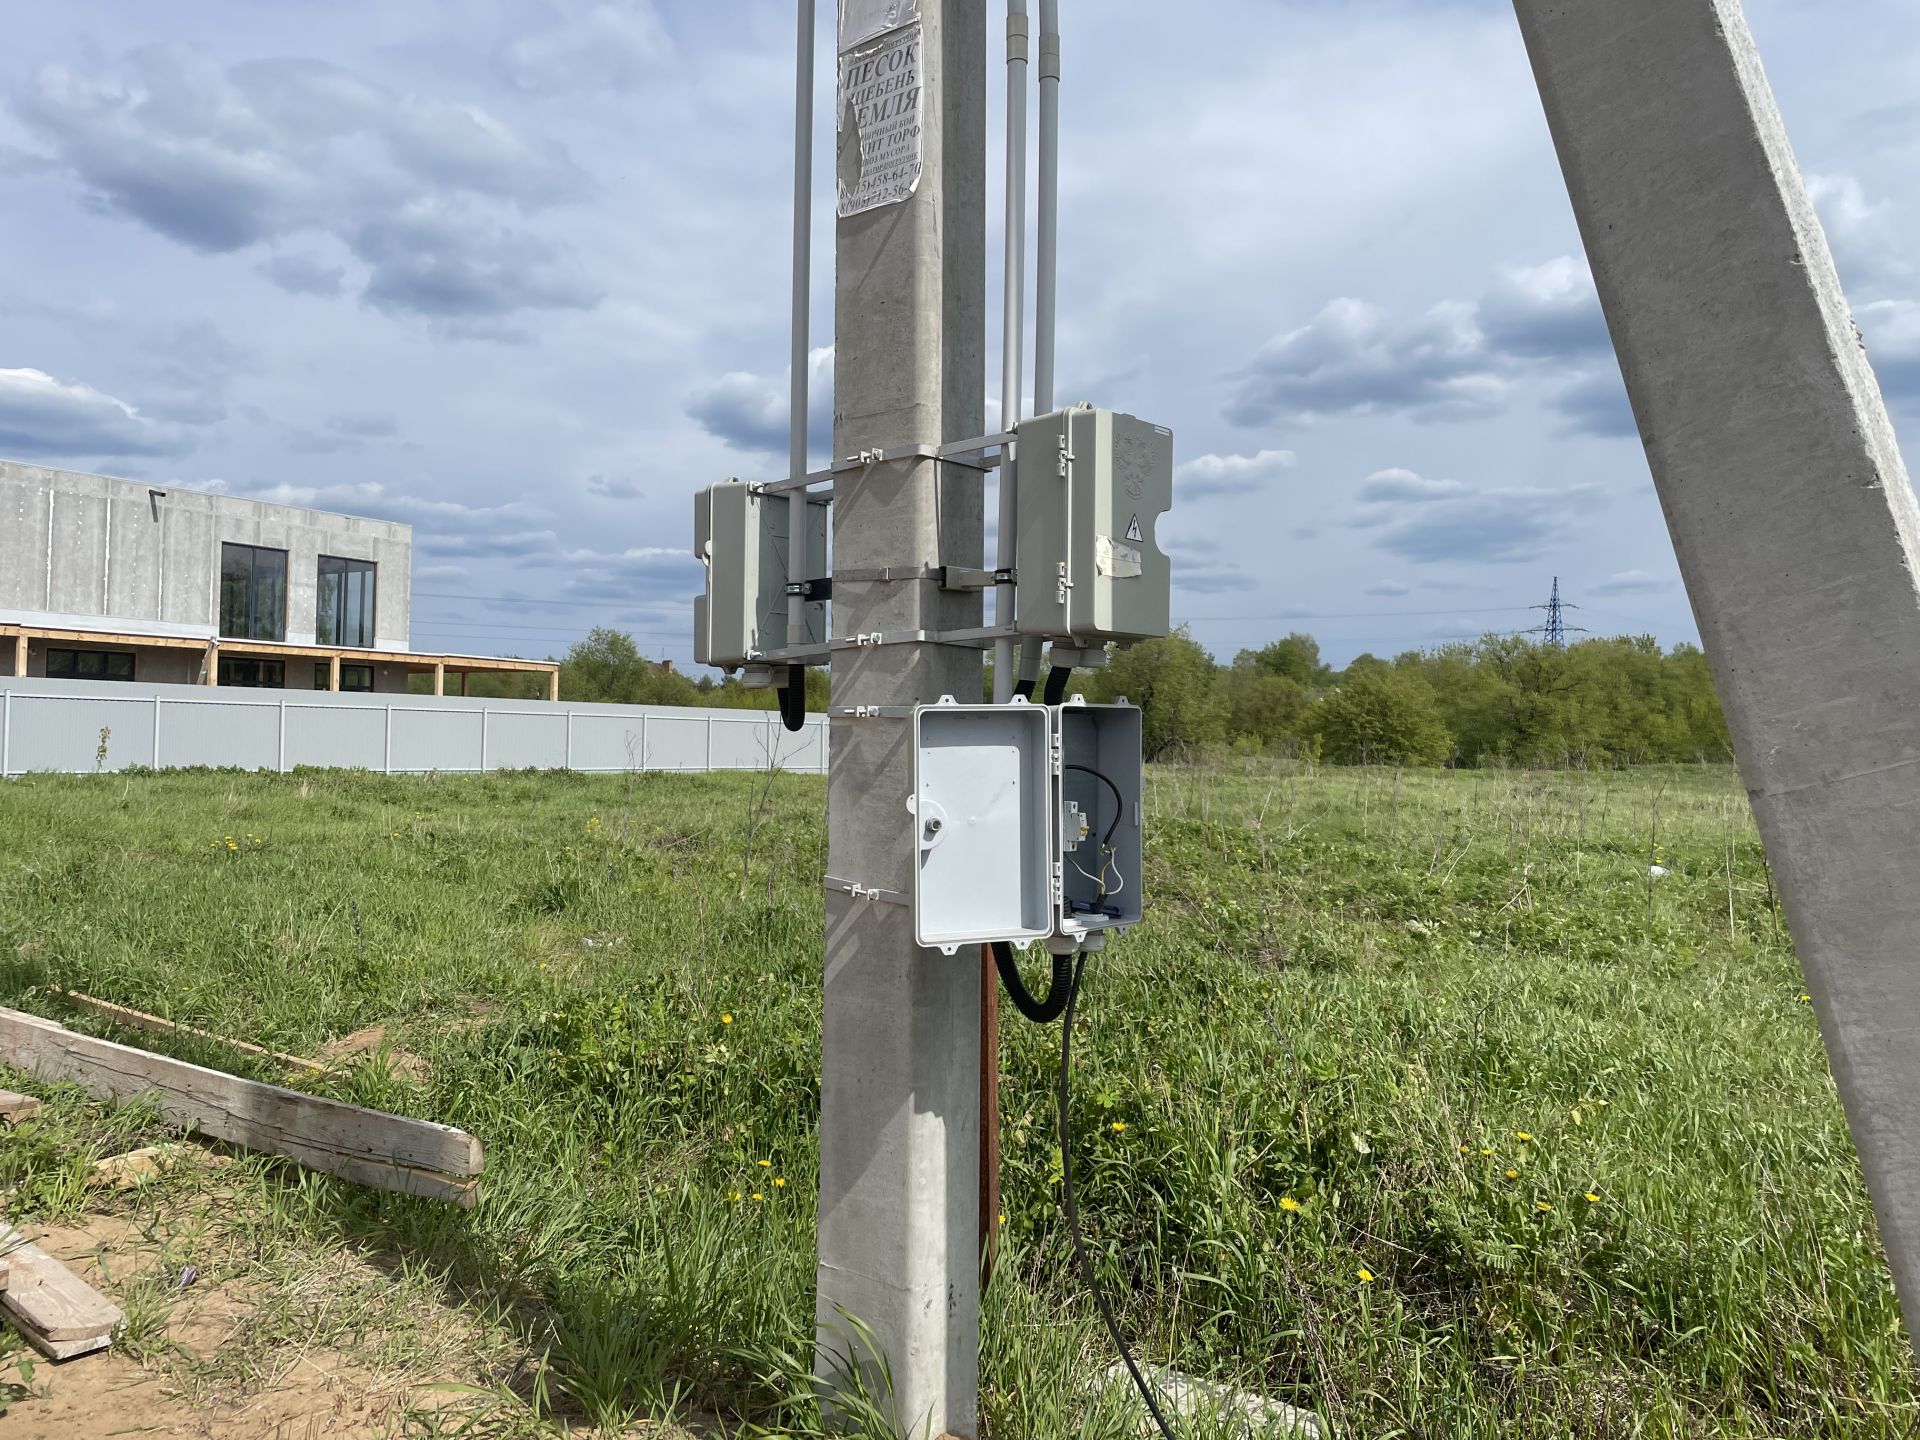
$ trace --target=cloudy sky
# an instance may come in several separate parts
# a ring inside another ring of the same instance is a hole
[[[552,654],[598,622],[633,630],[647,652],[688,661],[690,493],[729,474],[773,479],[784,460],[791,9],[776,0],[349,0],[300,5],[234,0],[11,2],[0,17],[0,455],[400,519],[416,527],[415,648]],[[1334,659],[1529,625],[1555,574],[1595,632],[1694,633],[1509,7],[1501,0],[1231,0],[1200,9],[1139,0],[1067,0],[1059,397],[1122,408],[1174,427],[1181,472],[1164,534],[1176,556],[1174,609],[1221,658],[1293,627],[1314,631]],[[1910,455],[1920,421],[1920,8],[1905,0],[1750,0],[1750,17]],[[823,187],[816,230],[815,316],[831,316],[831,205]],[[819,177],[827,179],[830,77],[822,75]],[[831,376],[829,325],[815,324],[816,376]]]

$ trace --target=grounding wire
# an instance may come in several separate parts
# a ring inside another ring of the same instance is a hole
[[[1080,1231],[1069,1134],[1069,1112],[1072,1022],[1087,956],[1082,951],[1074,966],[1065,1004],[1058,1089],[1058,1128],[1062,1162],[1063,1206],[1069,1234],[1085,1284],[1132,1379],[1164,1440],[1175,1440],[1174,1434],[1160,1409],[1152,1388],[1142,1373],[1120,1331],[1108,1299],[1102,1289]]]

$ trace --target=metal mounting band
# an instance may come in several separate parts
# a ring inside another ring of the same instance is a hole
[[[915,707],[904,705],[854,705],[829,707],[828,714],[830,719],[868,719],[872,718],[899,719],[911,719]]]
[[[923,444],[865,450],[837,461],[824,470],[810,472],[802,476],[754,484],[757,493],[776,493],[804,488],[833,480],[838,475],[864,470],[875,464],[901,460],[930,459],[983,473],[1001,466],[1002,455],[989,456],[981,452],[991,449],[1002,449],[1014,439],[1012,432],[999,432],[939,446]]]
[[[831,892],[846,894],[857,900],[862,899],[883,903],[912,907],[911,897],[905,892],[877,887],[868,887],[855,882],[828,875],[824,879],[825,889]]]
[[[921,564],[897,566],[836,568],[832,579],[852,583],[898,583],[911,581],[938,580],[943,567],[935,565]]]

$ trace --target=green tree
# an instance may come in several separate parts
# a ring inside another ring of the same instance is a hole
[[[665,665],[649,661],[639,651],[631,635],[606,627],[596,627],[570,650],[561,663],[560,698],[579,702],[664,705],[695,705],[703,702],[694,682]]]
[[[1339,685],[1316,702],[1303,720],[1304,729],[1319,740],[1323,757],[1339,763],[1438,764],[1448,756],[1452,742],[1441,715],[1437,696],[1423,675],[1375,661],[1370,665],[1350,668]]]
[[[1235,658],[1233,667],[1285,678],[1308,691],[1323,686],[1331,679],[1331,669],[1322,663],[1318,643],[1310,636],[1295,631],[1257,650],[1242,650]]]
[[[1122,695],[1142,709],[1143,749],[1148,760],[1166,757],[1182,749],[1217,743],[1226,737],[1226,705],[1221,692],[1218,666],[1183,624],[1166,637],[1141,641],[1114,654],[1105,670],[1096,673],[1082,689],[1089,700],[1109,701]]]
[[[1223,675],[1221,683],[1226,709],[1226,733],[1232,740],[1250,739],[1264,748],[1282,748],[1301,737],[1300,722],[1314,699],[1307,686],[1287,676],[1237,664]]]

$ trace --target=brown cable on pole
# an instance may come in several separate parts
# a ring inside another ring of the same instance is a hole
[[[980,1107],[979,1165],[979,1220],[982,1291],[990,1282],[997,1254],[1001,1212],[999,1087],[1000,1073],[999,1016],[998,1011],[999,982],[992,944],[981,946]]]

